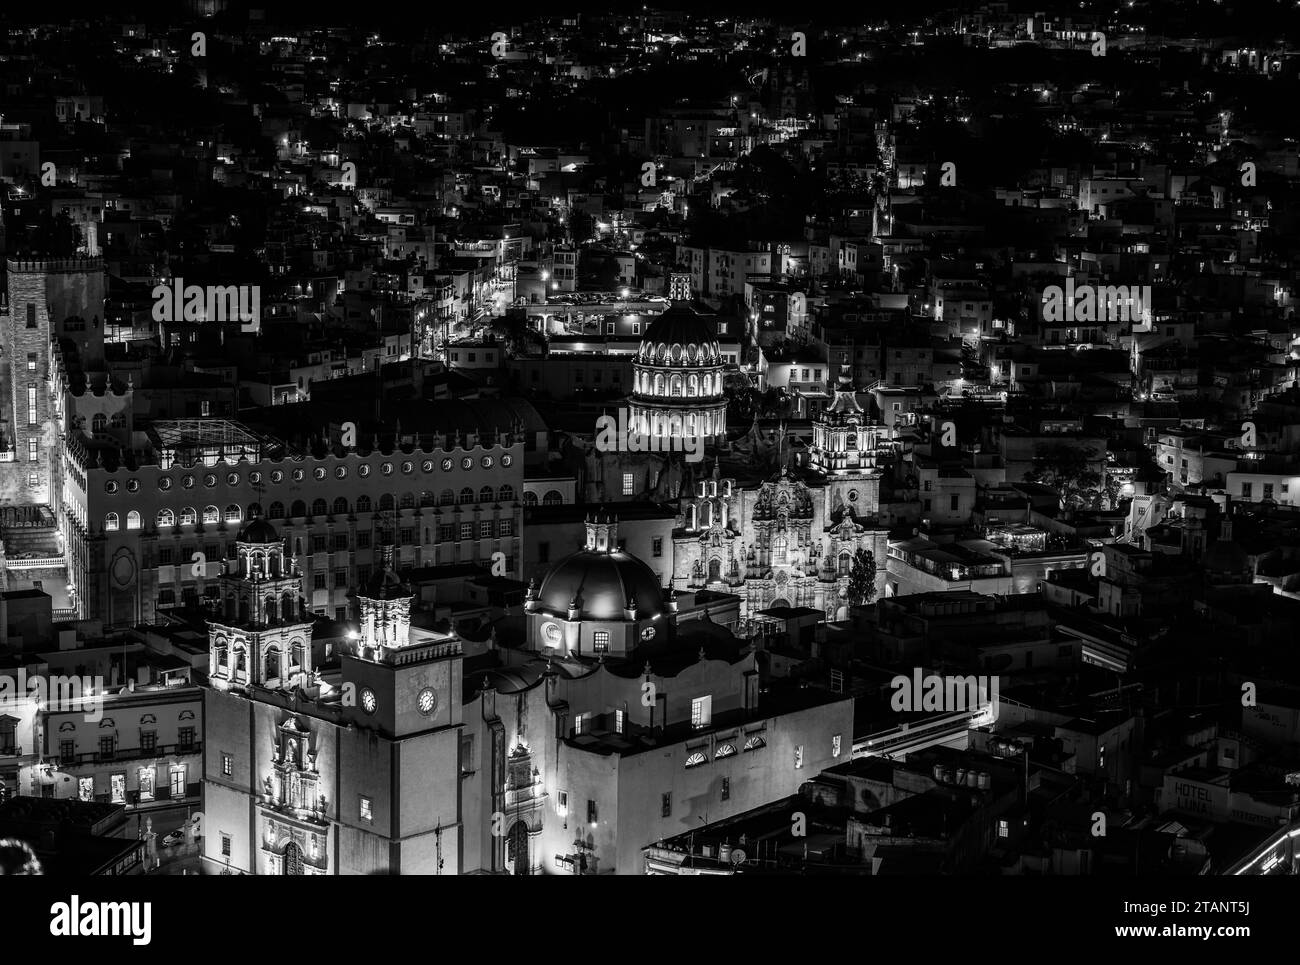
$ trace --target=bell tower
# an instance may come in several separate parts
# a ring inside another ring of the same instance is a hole
[[[312,621],[306,612],[301,593],[301,571],[294,558],[285,554],[283,542],[270,522],[254,517],[237,536],[236,561],[227,561],[220,579],[219,617],[209,620],[210,679],[214,687],[222,690],[253,685],[270,689],[288,690],[313,683],[315,675],[311,645]]]

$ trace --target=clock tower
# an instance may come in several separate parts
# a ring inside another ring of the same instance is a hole
[[[397,738],[436,728],[460,726],[460,706],[462,645],[457,635],[411,627],[410,613],[414,592],[395,570],[395,546],[383,546],[380,568],[368,585],[355,593],[359,615],[359,628],[352,652],[341,655],[345,712],[358,724]]]

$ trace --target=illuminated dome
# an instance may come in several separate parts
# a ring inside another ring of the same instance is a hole
[[[719,341],[709,320],[682,301],[674,301],[671,307],[649,324],[633,362],[633,392],[629,400],[629,424],[640,435],[660,438],[691,437],[719,440],[725,438],[726,400],[723,394],[724,364]]]
[[[617,549],[616,523],[611,520],[587,522],[588,538],[586,547],[564,559],[553,568],[543,581],[535,599],[538,608],[571,620],[620,621],[628,619],[629,602],[635,601],[637,621],[652,618],[664,613],[663,592],[659,580],[651,569],[636,557]]]
[[[277,544],[281,541],[278,533],[271,523],[260,516],[256,516],[239,530],[236,537],[236,542],[255,544]]]

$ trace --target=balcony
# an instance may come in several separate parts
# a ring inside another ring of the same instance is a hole
[[[61,766],[71,766],[119,762],[144,759],[153,759],[201,753],[203,742],[197,740],[189,744],[157,744],[150,748],[135,747],[129,748],[116,748],[111,752],[106,753],[99,751],[59,755],[57,763]]]

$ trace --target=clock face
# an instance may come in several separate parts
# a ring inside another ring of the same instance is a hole
[[[420,691],[417,700],[417,706],[420,713],[426,717],[432,715],[437,705],[437,700],[435,691],[431,688],[426,687]]]
[[[369,688],[363,688],[361,695],[361,704],[366,713],[373,714],[376,708],[377,702],[375,692]]]

